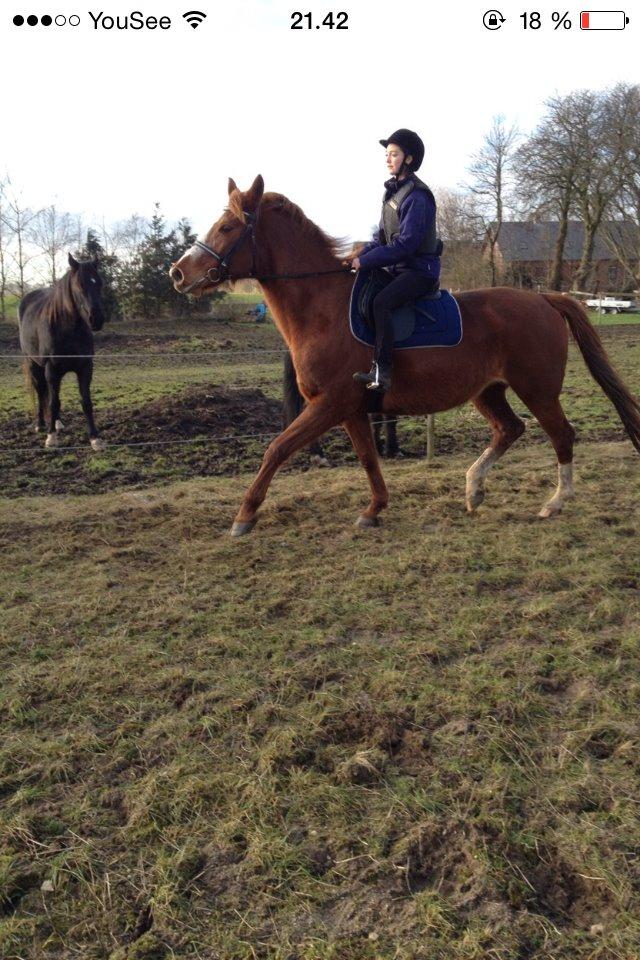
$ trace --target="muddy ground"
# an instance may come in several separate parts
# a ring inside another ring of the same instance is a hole
[[[0,469],[3,497],[51,494],[92,494],[125,487],[140,488],[202,476],[233,475],[257,469],[270,440],[281,430],[281,410],[279,402],[258,388],[246,389],[208,383],[128,409],[113,407],[100,410],[97,420],[107,449],[96,454],[89,446],[84,419],[79,409],[70,407],[62,413],[64,426],[58,449],[44,449],[45,436],[35,432],[32,417],[21,413],[1,423]],[[437,426],[437,457],[468,452],[470,460],[484,448],[491,432],[481,419],[460,418],[457,422]],[[401,418],[397,426],[401,457],[420,458],[426,456],[426,418]],[[355,462],[355,454],[340,427],[323,437],[323,448],[330,467]],[[623,436],[621,429],[600,428],[581,432],[581,440],[620,440]],[[316,466],[307,450],[297,455],[285,469],[305,470]],[[524,442],[542,443],[547,440],[529,416],[529,429]]]

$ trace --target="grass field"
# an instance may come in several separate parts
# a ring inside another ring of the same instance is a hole
[[[303,454],[276,478],[254,535],[235,542],[226,533],[267,439],[208,442],[217,431],[278,430],[281,343],[272,327],[226,319],[114,326],[101,337],[95,388],[98,421],[113,447],[98,455],[72,448],[85,437],[71,382],[64,396],[67,450],[46,454],[30,427],[17,367],[0,366],[3,498],[0,502],[0,659],[4,667],[0,701],[0,957],[13,960],[637,960],[640,940],[639,751],[638,457],[576,351],[571,350],[564,404],[578,431],[576,497],[553,522],[535,519],[556,481],[553,451],[535,423],[488,478],[486,503],[473,518],[463,512],[464,471],[486,442],[486,424],[468,407],[437,418],[438,457],[424,463],[425,421],[413,418],[399,424],[406,460],[384,465],[392,502],[379,530],[359,531],[352,524],[367,499],[367,480],[337,431],[326,444],[334,469],[310,470]],[[635,393],[640,379],[640,328],[615,325],[601,330],[610,355]],[[144,437],[185,441],[166,448],[117,446]],[[0,352],[9,353],[14,331],[0,328]]]
[[[550,453],[524,447],[494,472],[486,506],[471,520],[462,511],[464,457],[386,466],[393,502],[384,527],[364,535],[351,525],[365,498],[366,480],[356,467],[279,477],[254,537],[237,542],[225,535],[247,477],[195,480],[154,491],[108,493],[95,497],[18,499],[3,509],[2,660],[0,779],[2,834],[0,952],[6,958],[268,958],[315,960],[496,958],[633,959],[640,941],[638,817],[638,562],[637,455],[625,444],[589,444],[579,472],[578,497],[558,522],[539,523],[534,514],[550,490],[554,467]]]

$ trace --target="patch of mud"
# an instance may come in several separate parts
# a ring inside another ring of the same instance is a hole
[[[64,411],[64,428],[58,449],[44,451],[44,434],[35,434],[32,419],[24,415],[1,423],[0,467],[3,477],[3,496],[53,494],[90,494],[123,487],[140,488],[193,477],[235,473],[258,466],[270,435],[280,430],[280,404],[257,389],[238,390],[206,384],[126,410],[115,408],[100,410],[96,416],[101,436],[108,446],[105,453],[93,453],[89,447],[84,419],[80,411],[69,408]]]

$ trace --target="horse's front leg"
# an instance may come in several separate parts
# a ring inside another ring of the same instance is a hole
[[[89,360],[78,369],[77,374],[78,384],[83,411],[86,419],[89,438],[91,446],[94,450],[102,450],[105,446],[104,442],[99,438],[97,429],[94,421],[93,408],[90,389],[93,375],[93,361]]]
[[[277,470],[285,462],[300,448],[307,446],[340,421],[341,413],[336,407],[320,400],[309,402],[295,420],[270,444],[265,453],[261,467],[253,483],[246,492],[243,502],[230,531],[232,536],[239,536],[249,532],[255,524],[258,509],[264,500],[270,483]]]
[[[345,421],[343,425],[351,440],[356,453],[367,474],[371,489],[371,500],[369,506],[360,516],[356,522],[358,526],[366,527],[377,526],[379,522],[377,514],[388,505],[388,493],[385,482],[380,469],[378,454],[369,419],[365,412],[354,416]]]

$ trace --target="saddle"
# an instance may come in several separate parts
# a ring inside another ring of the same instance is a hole
[[[462,321],[457,301],[447,290],[440,290],[433,293],[424,294],[415,302],[402,305],[393,312],[394,346],[398,349],[417,347],[458,345],[462,338]],[[368,345],[374,345],[375,331],[372,306],[375,296],[394,279],[385,269],[358,272],[352,292],[350,306],[350,326],[353,337]]]
[[[414,330],[416,313],[432,319],[425,307],[425,303],[441,298],[440,290],[422,295],[414,305],[407,303],[396,309],[393,313],[394,339],[400,341],[407,339]],[[376,269],[368,272],[360,290],[358,308],[361,315],[369,325],[374,326],[373,313],[373,300],[394,278],[386,271],[382,269]]]

